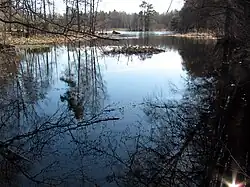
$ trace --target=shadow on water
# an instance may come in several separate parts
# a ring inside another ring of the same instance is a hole
[[[116,132],[114,123],[122,117],[121,106],[106,105],[104,100],[108,97],[106,85],[100,66],[100,44],[91,47],[78,44],[61,47],[55,47],[43,53],[24,53],[21,60],[6,58],[10,61],[0,64],[1,77],[0,81],[2,85],[0,89],[1,106],[0,117],[0,186],[17,186],[21,183],[26,186],[124,186],[221,186],[223,180],[231,181],[234,173],[238,173],[237,177],[239,181],[249,182],[249,129],[248,120],[250,90],[249,89],[249,69],[247,61],[241,61],[241,51],[236,50],[230,56],[225,54],[228,50],[221,48],[216,48],[213,42],[205,42],[167,37],[159,38],[155,37],[145,41],[138,39],[123,41],[132,45],[148,45],[161,46],[169,50],[178,51],[182,58],[182,68],[187,72],[184,88],[173,90],[173,94],[181,92],[182,97],[177,99],[151,97],[145,98],[140,107],[143,112],[142,120],[136,124],[138,129],[135,134],[130,132],[131,125],[123,131]],[[64,65],[58,61],[60,56],[68,61]],[[150,129],[146,128],[146,124],[150,124]],[[56,84],[58,89],[52,89]],[[54,92],[60,93],[54,97]]]

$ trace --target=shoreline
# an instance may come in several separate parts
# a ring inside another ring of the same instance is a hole
[[[100,39],[98,38],[98,34],[95,36],[78,36],[70,37],[55,35],[40,35],[32,36],[28,38],[24,37],[16,37],[8,35],[5,36],[5,44],[8,45],[14,46],[16,48],[31,48],[40,46],[41,47],[51,45],[61,44],[65,44],[71,42],[75,42],[79,41],[81,42],[85,42],[97,39]],[[217,40],[218,38],[211,34],[207,33],[187,33],[183,34],[179,33],[175,33],[171,34],[168,34],[164,36],[173,37],[183,38],[198,39],[206,39]],[[115,39],[119,40],[120,39],[124,39],[123,37],[119,37],[119,35],[113,35],[108,34],[107,36],[102,36],[103,38],[101,39]]]
[[[52,35],[39,35],[31,36],[27,38],[22,36],[23,37],[18,37],[10,35],[9,34],[4,36],[2,35],[4,34],[0,33],[1,39],[2,37],[2,42],[0,43],[3,47],[4,45],[6,46],[15,47],[16,49],[31,48],[35,47],[36,49],[39,45],[41,47],[55,45],[65,44],[73,42],[87,42],[89,41],[98,39],[98,37],[92,36],[86,36],[88,35],[80,36],[72,36]]]
[[[216,40],[219,38],[213,35],[214,34],[204,33],[187,33],[183,34],[179,33],[172,33],[174,34],[170,34],[166,36],[174,37],[185,38],[200,39],[207,39]]]
[[[58,44],[62,44],[70,42],[81,41],[88,41],[96,38],[92,37],[84,36],[80,37],[72,37],[60,36],[56,36],[36,35],[38,36],[33,36],[28,38],[22,37],[9,37],[5,42],[6,44],[16,46],[14,47],[29,45],[29,46],[36,45],[45,45]]]

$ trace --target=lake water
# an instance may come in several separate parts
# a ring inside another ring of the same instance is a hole
[[[120,177],[128,173],[129,165],[136,160],[133,153],[146,147],[156,147],[156,142],[148,139],[159,136],[165,131],[167,136],[170,132],[180,133],[178,128],[165,128],[161,127],[162,112],[156,108],[163,109],[164,104],[171,102],[173,106],[187,98],[196,98],[194,102],[199,102],[199,96],[190,96],[190,81],[202,77],[206,77],[209,73],[209,67],[200,66],[198,61],[207,60],[206,51],[213,45],[212,41],[198,41],[172,38],[165,35],[168,33],[151,33],[146,38],[138,35],[138,33],[121,33],[126,35],[137,36],[118,42],[100,42],[88,44],[72,44],[64,46],[52,46],[48,49],[39,51],[29,50],[23,51],[19,57],[9,56],[2,56],[2,61],[8,61],[7,65],[2,62],[0,79],[1,87],[0,95],[1,103],[1,149],[10,151],[1,161],[1,168],[2,172],[0,177],[4,179],[3,185],[44,186],[58,185],[63,186],[119,186],[117,183],[128,186],[129,177]],[[104,49],[121,45],[148,45],[157,47],[166,50],[162,53],[153,55],[135,55],[131,56],[121,55],[110,56],[102,54]],[[174,144],[181,142],[181,138],[171,137]],[[195,109],[191,107],[188,112],[195,113]],[[168,115],[177,113],[174,108]],[[173,152],[177,151],[177,148],[173,148]]]

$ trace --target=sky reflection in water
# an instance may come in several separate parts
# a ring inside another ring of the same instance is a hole
[[[121,157],[127,157],[128,147],[130,151],[134,149],[135,144],[133,139],[128,139],[121,141],[124,137],[136,135],[140,132],[145,134],[149,133],[153,124],[149,124],[143,111],[145,99],[174,100],[180,100],[185,89],[185,81],[187,74],[182,65],[183,61],[181,56],[177,50],[172,46],[164,45],[159,39],[156,40],[161,42],[159,45],[165,48],[166,52],[142,59],[141,57],[135,56],[130,57],[122,55],[120,56],[103,56],[98,48],[89,48],[80,50],[80,64],[78,58],[79,51],[70,49],[68,56],[67,47],[60,47],[52,48],[50,53],[38,54],[26,54],[20,66],[19,73],[20,83],[24,85],[23,89],[26,89],[25,85],[29,85],[27,91],[23,92],[27,99],[36,95],[36,91],[42,92],[36,96],[37,100],[31,104],[37,115],[43,119],[43,116],[49,116],[53,114],[59,109],[64,112],[74,113],[78,113],[81,122],[87,120],[91,119],[91,115],[100,112],[104,112],[109,116],[118,116],[121,120],[104,123],[98,123],[85,128],[64,133],[58,132],[58,136],[53,137],[53,144],[44,146],[45,156],[35,163],[30,172],[33,173],[38,173],[43,166],[49,165],[53,162],[57,162],[57,167],[50,171],[46,171],[44,175],[48,176],[61,175],[73,171],[71,176],[66,181],[82,175],[79,170],[84,169],[84,173],[97,181],[110,171],[106,165],[111,160],[100,154],[100,150],[107,151],[110,155],[111,147],[116,147],[116,153]],[[71,84],[61,80],[65,79],[70,76],[75,82]],[[27,80],[37,79],[37,83],[32,83]],[[71,120],[72,119],[65,114],[65,119]],[[72,132],[76,139],[72,139]],[[98,153],[93,149],[100,149]],[[106,106],[110,106],[107,109],[103,110]],[[81,144],[77,141],[85,141]],[[87,154],[84,158],[82,154]],[[76,185],[82,183],[78,181]],[[47,133],[49,138],[50,131]],[[73,98],[67,99],[68,96]],[[58,169],[57,173],[53,172]],[[57,115],[61,115],[60,111]],[[37,179],[41,179],[40,175]]]

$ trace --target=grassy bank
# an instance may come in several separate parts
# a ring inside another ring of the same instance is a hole
[[[50,34],[44,35],[38,35],[27,37],[16,37],[9,34],[7,35],[3,35],[1,32],[0,34],[1,39],[2,37],[2,41],[0,44],[6,44],[12,46],[14,46],[18,48],[22,47],[23,48],[26,46],[30,47],[35,45],[38,46],[61,44],[71,43],[72,42],[76,42],[81,41],[79,42],[84,42],[97,39],[101,39],[118,40],[111,34],[103,36],[98,34],[91,36],[93,35],[73,35],[73,33],[72,36],[54,35],[48,35]]]
[[[42,45],[57,44],[61,44],[74,41],[87,41],[94,38],[85,36],[83,37],[68,37],[56,35],[52,36],[48,35],[38,35],[27,38],[25,37],[13,37],[11,36],[7,37],[5,43],[11,45],[17,46],[21,46],[28,45],[26,46],[35,45]]]
[[[95,36],[83,36],[67,37],[60,35],[39,35],[28,37],[29,38],[23,37],[16,37],[9,34],[4,35],[0,32],[1,37],[3,38],[1,43],[3,44],[4,43],[9,45],[14,46],[17,48],[37,48],[55,44],[65,44],[69,42],[81,41],[82,42],[88,41],[94,39],[101,38],[99,37],[114,39],[123,39],[125,38],[120,38],[119,36],[111,34],[110,33],[104,36],[98,34],[94,37]],[[184,34],[174,33],[166,36],[179,37],[185,38],[202,39],[212,39],[216,40],[217,39],[214,35],[207,33],[188,33]]]

